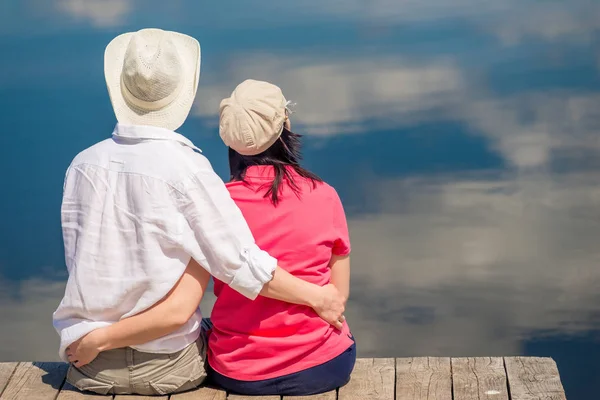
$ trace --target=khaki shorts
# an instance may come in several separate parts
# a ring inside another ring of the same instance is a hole
[[[114,394],[164,395],[194,389],[204,381],[207,375],[205,365],[207,345],[205,325],[203,320],[203,329],[199,339],[181,351],[170,354],[144,353],[130,348],[116,349],[100,353],[96,359],[89,364],[79,368],[71,365],[67,375],[67,381],[81,391],[89,391],[104,395]]]

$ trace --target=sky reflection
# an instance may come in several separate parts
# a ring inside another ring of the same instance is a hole
[[[348,317],[359,340],[361,356],[542,354],[556,357],[570,398],[590,398],[599,370],[579,367],[570,351],[583,357],[597,353],[600,312],[600,251],[596,245],[600,224],[600,2],[588,0],[559,1],[391,0],[307,0],[301,3],[259,0],[201,3],[188,0],[9,0],[0,2],[0,48],[4,55],[0,64],[0,170],[4,171],[0,211],[0,318],[6,322],[0,331],[0,360],[55,359],[56,338],[50,320],[64,288],[64,265],[59,216],[62,181],[68,164],[77,152],[109,135],[115,122],[104,84],[102,59],[105,46],[115,34],[150,26],[181,31],[199,38],[203,53],[200,87],[192,115],[181,131],[201,147],[223,179],[227,177],[226,154],[216,131],[218,102],[245,78],[265,79],[280,85],[289,98],[298,103],[293,129],[305,135],[305,163],[338,189],[348,213],[353,243],[353,292]],[[210,297],[202,307],[208,312],[212,303]]]

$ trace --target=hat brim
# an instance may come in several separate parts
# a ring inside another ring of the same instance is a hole
[[[184,70],[182,75],[183,79],[181,90],[176,98],[168,105],[158,110],[151,111],[140,109],[126,100],[121,91],[121,76],[125,53],[134,33],[127,33],[120,35],[111,41],[105,50],[104,61],[104,70],[106,83],[113,108],[118,122],[126,124],[155,126],[164,128],[174,131],[180,127],[186,120],[192,107],[196,94],[200,76],[201,54],[200,44],[197,40],[189,36],[175,32],[165,31],[177,49]]]

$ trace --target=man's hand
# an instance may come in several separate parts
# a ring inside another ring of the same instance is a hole
[[[312,307],[315,311],[322,319],[338,329],[342,329],[345,318],[343,314],[345,310],[345,304],[346,300],[340,293],[334,285],[328,284],[318,289],[317,295]]]
[[[66,353],[68,361],[76,367],[81,367],[88,364],[94,360],[102,350],[103,336],[103,329],[97,329],[73,343],[66,348]]]

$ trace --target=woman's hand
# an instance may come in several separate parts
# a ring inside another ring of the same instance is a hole
[[[94,360],[102,350],[104,339],[104,331],[102,328],[93,331],[70,345],[66,349],[66,353],[68,361],[78,368],[88,364]]]

